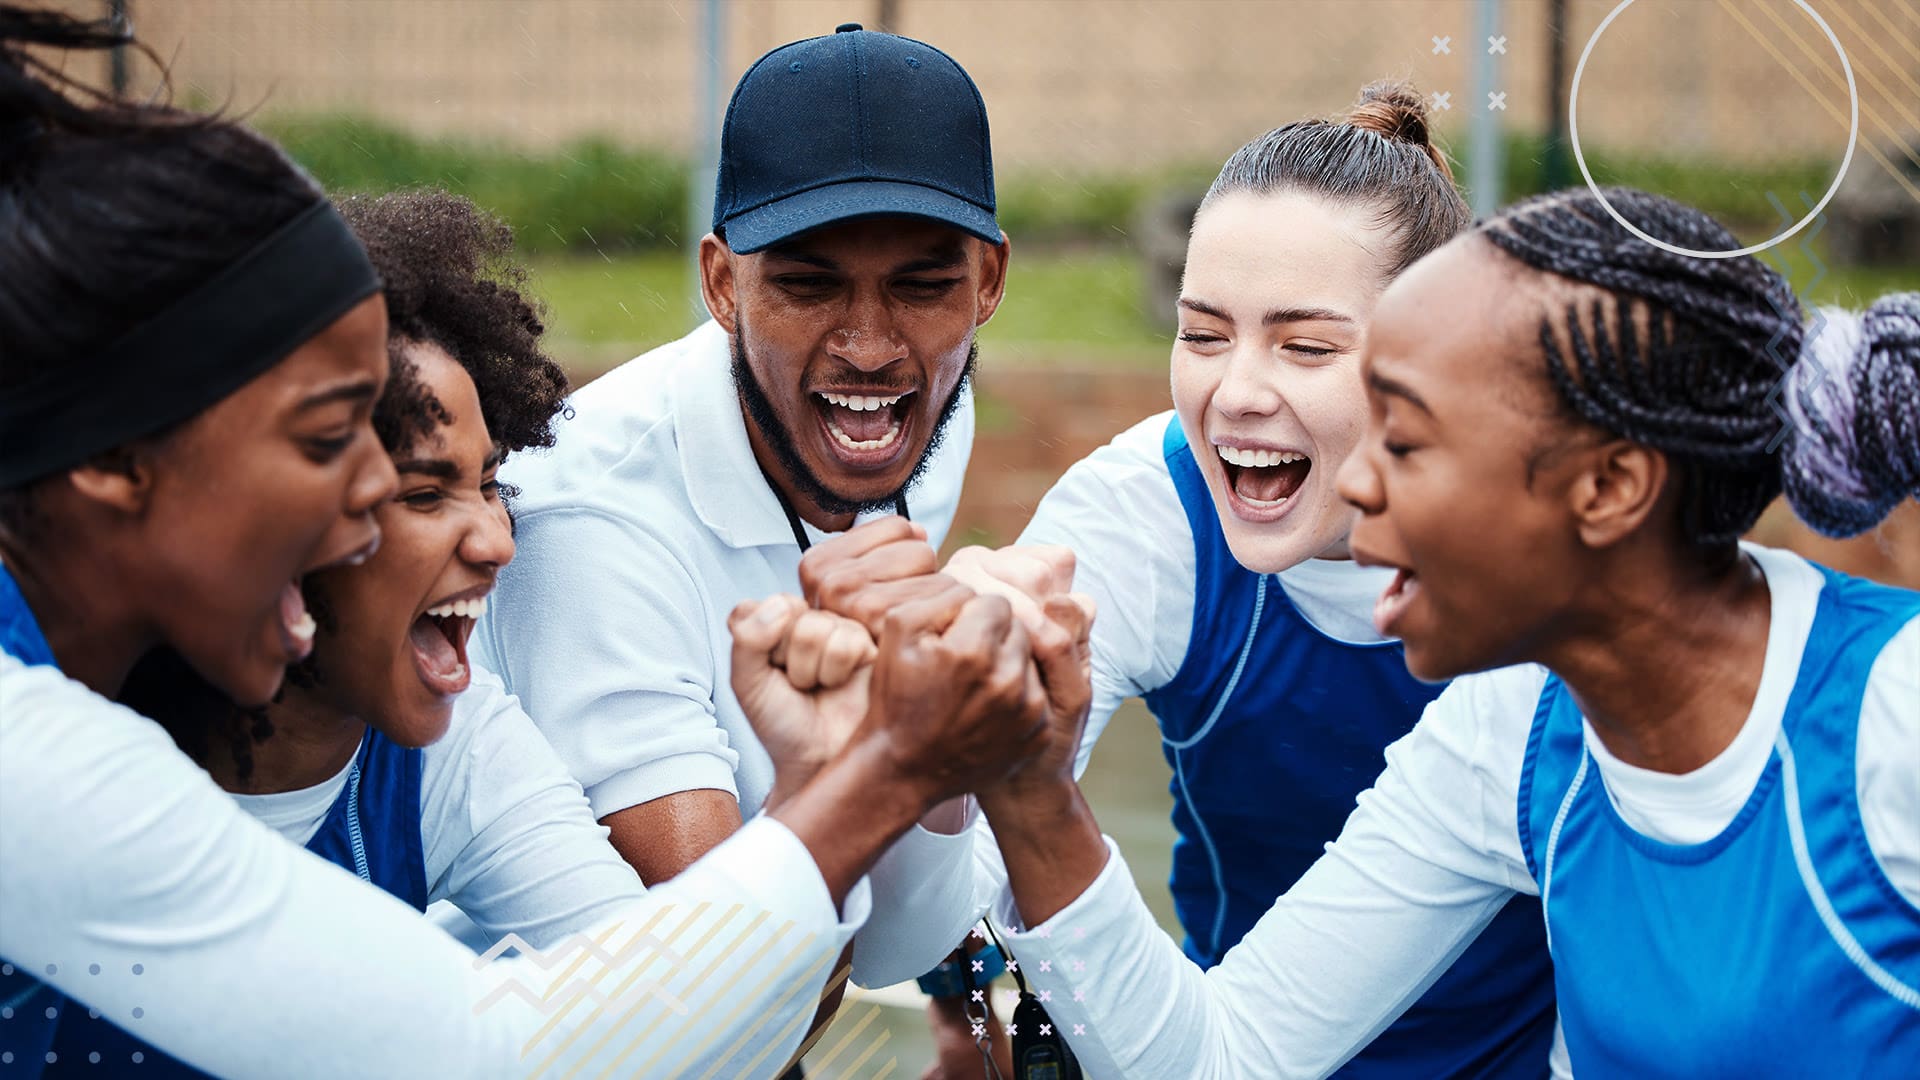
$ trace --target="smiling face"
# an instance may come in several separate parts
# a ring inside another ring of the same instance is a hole
[[[1340,473],[1339,492],[1362,511],[1350,541],[1355,559],[1401,571],[1376,606],[1376,627],[1403,640],[1410,672],[1433,681],[1538,658],[1555,635],[1556,621],[1574,606],[1591,568],[1570,505],[1583,466],[1583,433],[1558,421],[1549,382],[1525,374],[1527,364],[1541,365],[1538,336],[1542,310],[1486,240],[1471,235],[1454,241],[1409,269],[1383,295],[1375,315],[1364,367],[1370,408],[1369,428],[1360,448]]]
[[[950,227],[908,218],[874,218],[822,228],[753,254],[737,256],[711,236],[702,247],[703,282],[710,311],[733,338],[737,371],[756,457],[804,515],[840,519],[868,507],[885,505],[908,485],[955,405],[973,351],[975,331],[993,315],[1003,291],[1008,246],[991,246]]]
[[[436,344],[408,344],[407,357],[416,366],[420,383],[442,405],[447,421],[393,454],[400,480],[397,495],[376,511],[385,538],[377,554],[363,565],[316,575],[310,584],[330,617],[316,644],[317,685],[310,692],[340,711],[366,721],[403,746],[425,746],[440,738],[450,721],[453,698],[471,682],[466,643],[499,571],[515,552],[511,529],[494,474],[500,457],[485,423],[473,381],[458,363]]]
[[[153,445],[151,489],[129,542],[139,549],[138,580],[126,586],[147,600],[158,636],[232,699],[243,704],[263,704],[278,691],[287,666],[305,657],[312,646],[313,623],[301,598],[298,579],[317,568],[367,557],[380,541],[372,509],[392,491],[393,471],[370,426],[371,411],[387,377],[385,303],[376,295],[359,304],[284,360]]]
[[[1293,191],[1262,195],[1239,191],[1210,202],[1195,219],[1179,304],[1179,331],[1172,355],[1172,390],[1176,410],[1212,497],[1229,546],[1238,562],[1261,573],[1276,572],[1311,557],[1341,557],[1354,512],[1334,491],[1334,477],[1364,430],[1367,409],[1358,371],[1366,324],[1383,284],[1387,240],[1369,212]]]

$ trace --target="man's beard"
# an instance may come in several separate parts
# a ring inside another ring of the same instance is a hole
[[[851,500],[832,491],[808,466],[799,452],[795,438],[778,415],[769,396],[760,385],[747,360],[744,343],[747,330],[743,320],[736,323],[736,332],[730,337],[731,371],[741,400],[751,420],[801,497],[827,515],[840,516],[894,508],[898,500],[919,481],[945,439],[949,424],[974,374],[978,353],[978,340],[970,342],[966,364],[959,381],[939,412],[929,442],[902,487],[875,499]]]

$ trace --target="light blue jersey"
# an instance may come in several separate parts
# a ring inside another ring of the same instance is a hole
[[[1856,736],[1869,674],[1886,643],[1920,613],[1920,595],[1824,571],[1825,583],[1772,757],[1746,803],[1720,835],[1696,845],[1668,845],[1637,832],[1617,814],[1586,748],[1579,709],[1559,678],[1549,678],[1539,700],[1519,789],[1519,838],[1543,897],[1566,1041],[1574,1066],[1583,1076],[1776,1076],[1867,1077],[1920,1075],[1920,913],[1888,879],[1868,844],[1857,797]]]

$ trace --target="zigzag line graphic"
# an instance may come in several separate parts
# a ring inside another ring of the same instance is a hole
[[[1788,332],[1786,328],[1795,321],[1794,313],[1781,304],[1775,303],[1776,312],[1781,318],[1781,327],[1766,344],[1765,351],[1782,375],[1767,394],[1766,403],[1781,424],[1766,448],[1769,453],[1775,453],[1792,431],[1792,416],[1782,399],[1788,391],[1798,355],[1785,355],[1778,347]],[[1798,247],[1814,266],[1813,276],[1797,293],[1807,296],[1829,273],[1828,267],[1812,248],[1811,240],[1824,230],[1827,217],[1823,212],[1815,220],[1811,229],[1802,234]],[[1811,340],[1821,332],[1827,320],[1823,311],[1815,309],[1812,320],[1806,328],[1804,340]],[[1795,220],[1778,197],[1769,191],[1766,197],[1780,215],[1783,224],[1791,225]],[[1802,389],[1802,396],[1809,396],[1826,381],[1824,369],[1812,372],[1813,381]],[[1811,208],[1816,203],[1808,193],[1801,192],[1801,200]],[[1782,258],[1778,267],[1785,277],[1789,269]]]
[[[614,967],[629,958],[637,947],[646,945],[678,967],[688,967],[688,961],[665,942],[646,932],[635,935],[617,954],[609,955],[594,940],[583,933],[577,933],[558,943],[550,950],[543,952],[511,932],[473,960],[474,969],[479,970],[512,948],[543,970],[549,970],[581,949],[597,958],[607,967]]]
[[[588,997],[600,1005],[632,1003],[636,1005],[648,998],[658,997],[673,1011],[684,1016],[690,1012],[689,1006],[654,980],[642,980],[630,990],[614,998],[607,997],[585,979],[576,979],[559,995],[545,999],[533,993],[516,980],[510,979],[498,986],[475,1005],[473,1012],[478,1015],[509,995],[517,996],[544,1016],[571,1005],[581,997]]]

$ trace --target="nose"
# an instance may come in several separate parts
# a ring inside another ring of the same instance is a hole
[[[370,515],[373,509],[393,496],[397,490],[397,474],[391,458],[369,431],[366,437],[359,439],[360,459],[348,487],[344,509],[349,516]]]
[[[876,372],[906,357],[905,341],[899,336],[891,307],[878,288],[854,289],[841,325],[828,338],[826,347],[829,354],[864,372]]]
[[[483,505],[463,537],[459,552],[461,559],[469,564],[489,570],[496,570],[510,562],[516,551],[510,519],[504,507],[495,502]]]
[[[1277,366],[1264,348],[1250,343],[1236,346],[1227,358],[1225,371],[1212,399],[1212,408],[1230,418],[1267,416],[1277,412],[1283,400],[1276,385]]]
[[[1362,442],[1343,462],[1336,474],[1336,493],[1343,499],[1367,515],[1380,513],[1385,507],[1384,489],[1373,457],[1375,442],[1370,429]]]

